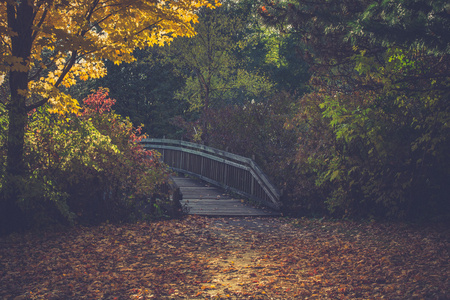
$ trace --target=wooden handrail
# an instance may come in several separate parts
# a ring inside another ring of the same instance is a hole
[[[162,160],[175,171],[195,176],[210,183],[224,188],[253,200],[257,201],[267,206],[277,210],[281,209],[280,193],[254,161],[248,158],[210,147],[180,140],[160,139],[152,139],[143,139],[141,142],[145,148],[158,150],[162,156]]]

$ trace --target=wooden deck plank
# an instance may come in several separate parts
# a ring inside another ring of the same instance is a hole
[[[210,195],[206,194],[190,195],[183,194],[183,199],[193,199],[198,200],[196,199],[205,200],[207,199],[212,200],[216,200],[218,201],[232,199],[232,198],[221,195]]]
[[[192,188],[186,189],[186,187],[180,187],[183,189],[184,195],[191,195],[195,196],[200,195],[209,195],[224,196],[228,196],[223,191],[216,189],[213,190],[210,188],[205,189],[200,187],[195,188],[195,190],[191,189]]]
[[[190,214],[194,215],[215,216],[279,216],[280,214],[269,209],[263,209],[250,206],[240,199],[234,198],[227,194],[223,189],[204,183],[199,180],[195,179],[180,177],[173,177],[174,182],[180,187],[181,192],[183,195],[182,205],[187,207]]]
[[[192,178],[188,178],[180,177],[176,176],[178,177],[172,177],[173,179],[179,187],[189,187],[187,188],[196,187],[209,187],[210,185],[201,181],[197,180],[193,180]]]

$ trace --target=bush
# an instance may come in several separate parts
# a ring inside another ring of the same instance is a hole
[[[383,56],[384,60],[376,62],[362,53],[353,57],[357,80],[366,82],[366,89],[356,89],[345,92],[329,90],[306,95],[302,100],[301,110],[293,122],[298,126],[305,128],[300,134],[300,141],[307,141],[299,145],[297,162],[300,168],[314,170],[314,177],[318,186],[327,192],[326,204],[330,212],[337,216],[407,218],[430,218],[449,213],[450,206],[445,196],[450,192],[450,161],[447,155],[450,149],[450,139],[448,95],[445,84],[432,66],[445,62],[445,60],[413,51],[394,49],[387,49]],[[369,83],[374,85],[369,89]]]
[[[105,221],[123,221],[143,217],[143,207],[153,206],[155,201],[153,195],[158,192],[159,186],[166,182],[168,175],[165,166],[159,162],[159,155],[156,151],[145,150],[139,142],[144,136],[140,134],[141,128],[134,128],[129,119],[121,117],[110,110],[115,101],[109,98],[106,90],[100,89],[85,99],[79,115],[63,115],[53,114],[43,107],[31,113],[26,140],[26,159],[31,172],[22,197],[21,206],[37,223],[47,223],[55,221],[90,223],[97,223]],[[145,213],[153,213],[151,208]]]

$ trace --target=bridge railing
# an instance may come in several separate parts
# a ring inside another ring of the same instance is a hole
[[[254,161],[248,158],[217,149],[194,143],[179,140],[161,139],[143,139],[141,142],[145,148],[158,150],[162,156],[162,160],[175,171],[192,175],[197,177],[212,184],[217,185],[277,210],[281,208],[280,193]]]

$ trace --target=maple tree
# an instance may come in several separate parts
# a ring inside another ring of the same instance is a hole
[[[116,0],[101,1],[97,0],[80,0],[78,1],[3,1],[0,5],[0,71],[3,79],[2,85],[7,85],[8,89],[7,97],[2,99],[8,110],[9,121],[6,172],[6,183],[3,190],[4,198],[13,200],[2,200],[3,221],[18,219],[14,201],[18,198],[17,192],[26,173],[26,167],[23,160],[24,146],[24,135],[28,111],[47,103],[51,105],[54,112],[76,112],[78,108],[77,101],[62,91],[80,80],[102,77],[105,73],[103,60],[107,59],[116,63],[133,61],[132,50],[172,41],[177,36],[194,36],[193,23],[197,22],[196,11],[203,6],[213,7],[217,3],[200,0],[185,0],[168,2]]]

